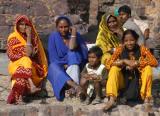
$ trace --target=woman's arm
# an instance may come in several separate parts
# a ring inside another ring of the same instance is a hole
[[[9,39],[7,43],[7,54],[9,58],[11,61],[15,61],[19,59],[24,56],[25,56],[25,47],[22,45],[18,45],[22,43],[15,37],[13,37]]]
[[[27,40],[26,49],[26,54],[28,57],[31,56],[33,48],[32,44],[31,33],[32,33],[31,30],[32,32],[31,27],[27,26],[26,29]]]
[[[71,38],[69,42],[69,49],[72,50],[76,49],[77,47],[77,31],[75,27],[72,27],[71,30]]]
[[[109,61],[106,62],[106,68],[108,69],[112,68],[110,67],[114,65],[115,66],[121,66],[123,64],[123,60],[120,60],[118,59],[120,54],[121,54],[123,48],[122,47],[121,45],[120,48],[119,46],[113,54]]]
[[[151,67],[155,67],[159,64],[158,63],[156,59],[151,53],[148,49],[143,46],[141,48],[141,57],[139,61],[139,66],[142,68],[148,65],[153,66]]]

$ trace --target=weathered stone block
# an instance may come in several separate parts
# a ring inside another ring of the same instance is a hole
[[[32,22],[36,25],[42,25],[51,24],[52,23],[49,18],[48,16],[39,16],[34,18],[34,22]]]
[[[30,10],[33,11],[33,14],[31,15],[36,16],[49,16],[49,12],[46,6],[41,2],[39,2],[41,1],[37,2],[36,1],[32,3]]]
[[[8,35],[10,31],[10,27],[8,26],[0,26],[0,38],[3,39],[7,39]]]
[[[38,109],[34,107],[27,107],[29,108],[25,108],[24,113],[25,116],[39,116],[38,111]],[[47,115],[46,114],[46,116],[47,116]]]
[[[6,19],[5,15],[0,14],[0,26],[5,26],[6,24]]]
[[[50,108],[51,116],[73,116],[73,107],[71,106],[65,105],[67,106],[60,106],[56,105],[58,106],[51,106]]]
[[[50,106],[43,106],[39,108],[38,116],[51,116],[51,113]]]
[[[53,3],[53,8],[52,6],[53,9],[53,13],[54,11],[55,15],[61,15],[68,14],[69,10],[69,9],[68,5],[67,0],[61,0],[57,1],[54,5]]]

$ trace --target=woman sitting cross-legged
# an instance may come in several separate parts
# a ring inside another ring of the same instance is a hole
[[[138,38],[138,34],[135,31],[131,30],[126,30],[123,35],[122,40],[122,46],[118,47],[111,58],[109,62],[106,63],[106,66],[109,71],[108,80],[106,86],[106,93],[109,98],[109,100],[103,110],[107,110],[114,106],[115,102],[116,102],[119,90],[123,89],[124,91],[124,97],[126,97],[126,100],[133,99],[137,99],[139,95],[137,94],[140,94],[141,99],[144,101],[144,105],[146,109],[150,104],[151,99],[152,95],[151,96],[152,76],[152,67],[158,66],[157,65],[157,61],[147,48],[143,46],[139,46],[137,43]],[[139,88],[141,89],[139,91],[138,87]]]
[[[9,67],[8,67],[10,75],[11,75],[12,88],[7,100],[7,103],[12,104],[16,104],[23,103],[22,101],[21,103],[23,97],[31,93],[33,93],[41,89],[42,87],[42,83],[44,80],[47,74],[47,62],[45,53],[38,35],[34,27],[28,17],[24,15],[22,15],[17,17],[15,25],[14,32],[9,35],[7,43],[7,53],[10,60]]]
[[[50,34],[48,46],[49,60],[50,65],[49,63],[48,79],[52,85],[54,91],[55,97],[56,95],[57,100],[61,101],[63,100],[65,96],[65,92],[68,88],[72,88],[70,92],[68,93],[79,94],[81,90],[81,87],[79,86],[80,68],[82,68],[86,62],[87,58],[87,53],[88,51],[86,46],[82,38],[78,32],[77,34],[76,28],[71,26],[71,22],[70,21],[67,17],[61,16],[57,18],[56,23],[57,31]]]

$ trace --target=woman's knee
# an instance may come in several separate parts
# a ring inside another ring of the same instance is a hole
[[[120,68],[116,66],[112,66],[109,72],[109,76],[111,74],[115,74],[121,71],[121,69]]]
[[[19,59],[22,60],[20,61],[27,62],[28,65],[30,63],[31,65],[32,62],[30,58],[26,56],[23,57]]]
[[[151,75],[152,75],[152,67],[148,65],[146,66],[145,66],[143,71],[141,72],[143,73],[147,73]]]

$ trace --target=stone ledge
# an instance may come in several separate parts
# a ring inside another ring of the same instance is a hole
[[[104,104],[94,105],[95,106],[91,105],[82,107],[82,103],[81,105],[77,104],[76,106],[68,104],[62,105],[62,103],[57,104],[43,104],[45,105],[39,104],[37,104],[33,103],[35,104],[19,105],[16,106],[12,105],[8,105],[1,107],[0,112],[0,116],[146,116],[150,115],[159,116],[160,114],[160,109],[156,108],[153,108],[153,112],[152,113],[148,113],[142,110],[142,105],[136,105],[135,107],[131,107],[126,105],[119,105],[108,112],[103,112],[102,110],[102,106],[103,108]],[[71,102],[70,99],[69,101]]]

